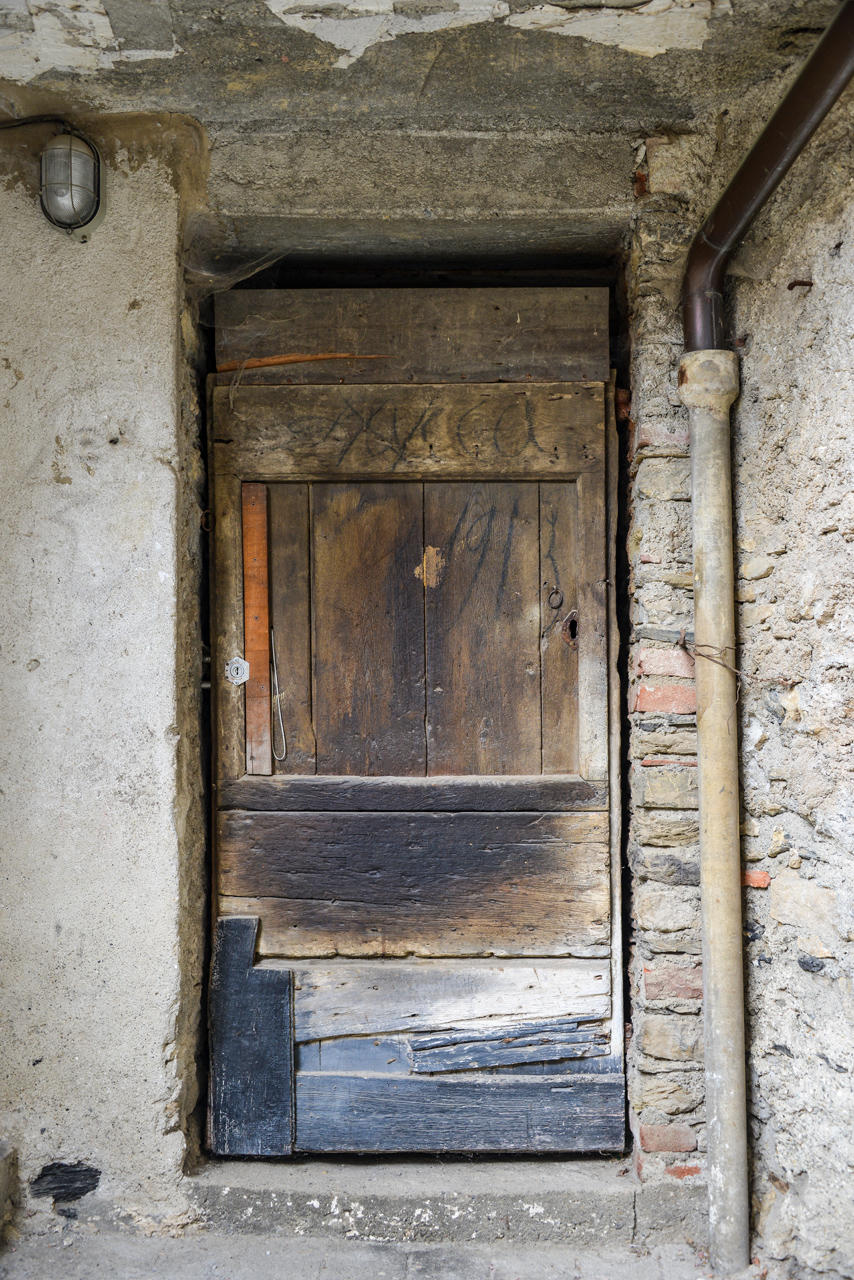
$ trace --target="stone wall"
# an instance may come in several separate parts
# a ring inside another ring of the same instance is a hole
[[[118,160],[105,174],[106,217],[84,245],[50,227],[39,211],[24,143],[15,143],[3,157],[25,156],[0,188],[0,313],[4,327],[0,376],[4,447],[0,484],[3,607],[2,864],[3,1049],[0,1132],[19,1152],[21,1179],[28,1183],[47,1163],[85,1164],[100,1175],[99,1195],[143,1214],[180,1209],[179,1181],[196,1090],[194,1073],[204,924],[198,738],[198,467],[180,432],[178,199],[169,173],[152,160],[133,165],[117,143]],[[192,417],[192,391],[185,387],[186,411]]]
[[[854,112],[850,98],[828,121],[734,260],[731,322],[741,360],[742,393],[733,416],[737,531],[746,957],[754,1209],[759,1241],[767,1257],[796,1274],[854,1275],[854,1192],[852,1186],[854,967],[851,634],[852,469],[846,442],[854,381],[854,170],[849,143]],[[651,139],[647,145],[630,266],[633,401],[629,437],[631,484],[630,827],[633,1028],[629,1089],[638,1168],[644,1178],[700,1179],[704,1170],[701,986],[693,682],[690,513],[686,419],[675,390],[681,342],[677,302],[685,250],[707,207],[708,191],[723,188],[743,126],[722,150],[712,126],[693,137]]]

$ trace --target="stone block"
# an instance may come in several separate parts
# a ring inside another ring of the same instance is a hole
[[[698,808],[697,778],[695,769],[682,768],[677,765],[669,765],[665,767],[648,767],[633,771],[632,788],[636,802],[646,808],[675,809],[681,810]]]
[[[677,1062],[700,1062],[703,1058],[702,1027],[701,1021],[696,1015],[682,1014],[646,1014],[642,1021],[639,1038],[641,1051],[652,1058]]]
[[[654,501],[690,501],[690,472],[688,460],[678,458],[645,458],[639,465],[635,482],[635,502],[639,499],[648,499]]]
[[[704,1096],[704,1081],[701,1073],[689,1073],[681,1071],[676,1073],[660,1072],[636,1072],[631,1079],[630,1098],[633,1108],[638,1112],[648,1108],[672,1115],[688,1113],[702,1103]]]
[[[673,933],[696,928],[699,924],[700,898],[696,889],[677,887],[646,881],[637,886],[634,897],[634,916],[639,929],[664,933]]]
[[[770,890],[769,915],[778,923],[794,926],[832,947],[838,944],[839,934],[836,924],[837,897],[834,891],[804,878],[796,870],[784,869],[773,880]]]
[[[699,836],[699,827],[696,813],[671,813],[664,811],[657,812],[641,810],[634,815],[634,835],[639,844],[658,848],[683,846],[697,843]]]
[[[699,853],[696,848],[682,849],[661,849],[632,845],[629,856],[632,870],[641,880],[651,880],[666,884],[690,886],[698,886],[700,882]]]

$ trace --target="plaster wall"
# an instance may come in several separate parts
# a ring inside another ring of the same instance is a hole
[[[197,475],[180,441],[178,199],[167,172],[152,160],[134,167],[120,159],[106,174],[107,217],[83,245],[49,227],[27,187],[11,176],[0,190],[0,288],[3,463],[0,478],[3,733],[0,748],[2,1024],[0,1131],[19,1151],[21,1178],[29,1181],[46,1162],[83,1162],[100,1171],[100,1193],[129,1211],[181,1210],[177,1186],[187,1143],[182,1128],[194,1101],[193,1061],[202,911],[185,868],[198,856],[198,785],[186,763],[185,740],[192,737],[192,662],[186,622],[179,626],[177,601],[194,574],[189,517]],[[179,914],[194,921],[197,942],[189,943]]]
[[[828,120],[735,258],[730,276],[731,327],[741,359],[742,392],[733,414],[733,455],[736,504],[744,882],[752,1173],[756,1233],[764,1257],[796,1276],[854,1276],[851,1076],[854,1071],[854,842],[852,838],[852,618],[850,580],[852,525],[849,408],[854,387],[854,173],[850,145],[854,108],[850,94]],[[678,289],[686,247],[703,211],[708,173],[731,167],[712,128],[695,136],[651,139],[646,148],[648,195],[639,204],[632,259],[633,392],[631,435],[631,798],[629,854],[632,871],[634,1037],[631,1052],[630,1097],[642,1176],[684,1182],[703,1176],[705,1146],[693,671],[690,516],[687,423],[675,388],[680,353]]]

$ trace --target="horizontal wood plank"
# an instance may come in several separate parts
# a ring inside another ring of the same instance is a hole
[[[624,1084],[622,1075],[530,1077],[480,1074],[446,1077],[362,1076],[299,1072],[296,1085],[297,1151],[413,1152],[490,1151],[623,1151],[625,1136]]]
[[[237,290],[216,294],[216,358],[218,367],[228,364],[240,370],[246,361],[289,358],[286,364],[265,369],[243,368],[241,378],[315,383],[354,383],[377,380],[377,365],[388,382],[553,380],[558,381],[606,381],[609,375],[607,287],[500,287],[471,289],[450,288],[384,289]]]
[[[261,902],[262,954],[374,956],[415,955],[572,955],[580,948],[609,942],[608,819],[605,813],[252,813],[231,809],[218,814],[221,914],[246,914],[246,900]]]
[[[352,387],[259,387],[215,388],[213,394],[215,425],[213,456],[215,470],[259,481],[300,480],[475,478],[572,478],[600,465],[604,447],[604,386],[600,384],[546,384],[525,385],[437,386],[368,385]]]
[[[574,959],[481,961],[420,959],[408,961],[296,961],[287,967],[294,973],[294,1035],[297,1042],[355,1036],[448,1032],[473,1028],[480,1034],[507,1028],[518,1029],[522,1021],[561,1017],[589,1020],[607,1017],[610,1011],[610,972],[607,960]],[[259,970],[274,972],[283,967],[281,961],[260,961]]]
[[[225,782],[219,787],[219,808],[271,811],[315,810],[320,811],[525,811],[605,810],[608,806],[608,788],[604,782],[591,783],[575,776],[529,777],[495,775],[474,777],[438,776],[429,779],[380,777],[373,778],[314,776],[309,775],[271,778],[245,777]]]

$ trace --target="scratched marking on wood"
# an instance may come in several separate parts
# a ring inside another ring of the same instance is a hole
[[[215,388],[213,396],[216,425],[214,452],[216,468],[270,480],[398,478],[402,479],[477,478],[572,478],[596,467],[604,446],[604,391],[601,385],[532,384],[522,387],[499,384],[455,387],[370,385],[353,387],[261,387]]]

